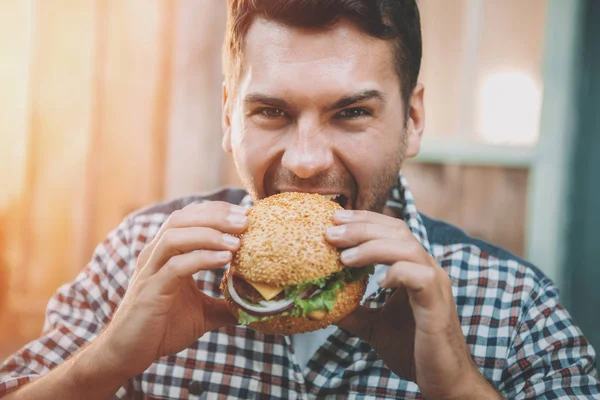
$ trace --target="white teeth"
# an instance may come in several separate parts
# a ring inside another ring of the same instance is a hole
[[[321,195],[327,198],[332,201],[335,200],[341,196],[340,194],[335,194],[331,195]]]

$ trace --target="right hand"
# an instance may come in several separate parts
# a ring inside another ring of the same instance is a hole
[[[248,228],[247,209],[224,202],[206,202],[191,205],[173,213],[163,225],[150,244],[142,250],[137,260],[134,272],[124,299],[100,339],[107,350],[103,353],[108,366],[127,378],[137,375],[147,369],[157,358],[182,351],[207,332],[238,323],[227,309],[224,300],[211,297],[199,290],[192,275],[201,270],[217,269],[230,262],[233,253],[239,249],[240,241],[231,234],[240,234]]]

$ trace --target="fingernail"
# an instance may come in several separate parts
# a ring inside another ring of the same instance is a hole
[[[232,205],[231,208],[231,213],[236,214],[240,214],[245,215],[249,207],[234,205]]]
[[[228,234],[224,234],[223,237],[223,242],[227,245],[233,247],[237,246],[239,244],[240,240],[236,237],[232,236]]]
[[[336,210],[334,213],[334,217],[341,221],[349,221],[352,217],[353,214],[352,211],[346,210]]]
[[[231,252],[229,251],[221,251],[217,253],[217,258],[220,260],[224,261],[228,261],[229,260],[231,256]]]
[[[247,222],[248,218],[248,217],[242,214],[236,213],[231,213],[227,218],[228,221],[233,225],[242,226]]]
[[[377,283],[380,287],[382,284],[386,279],[387,275],[387,271],[378,276],[377,281]]]
[[[356,248],[352,248],[342,251],[341,255],[341,259],[344,264],[347,264],[353,261],[356,257],[358,252]]]
[[[344,226],[333,226],[335,227],[330,227],[327,229],[327,233],[330,238],[337,238],[341,237],[344,233],[346,229],[346,227]]]

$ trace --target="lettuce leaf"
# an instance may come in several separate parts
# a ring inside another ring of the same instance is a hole
[[[374,265],[369,265],[371,266],[356,268],[358,267],[348,267],[339,272],[336,272],[331,275],[323,277],[313,280],[307,281],[295,286],[286,286],[284,289],[286,295],[285,298],[288,299],[296,298],[299,296],[313,285],[318,286],[322,291],[328,282],[332,282],[344,279],[347,282],[355,282],[360,280],[369,275],[374,273]]]
[[[343,271],[335,273],[329,276],[319,278],[315,280],[307,281],[295,286],[286,286],[284,289],[286,295],[286,299],[294,299],[295,307],[291,310],[277,315],[280,316],[290,315],[295,316],[305,316],[310,312],[319,310],[328,311],[334,308],[338,293],[344,289],[344,282],[355,282],[360,280],[369,275],[374,273],[374,265],[359,268],[351,267],[346,267]],[[248,325],[254,322],[263,322],[273,317],[269,316],[262,317],[249,314],[239,308],[238,313],[238,323],[242,325]],[[313,285],[318,286],[322,291],[311,298],[304,300],[299,298],[300,295]]]
[[[241,309],[239,309],[238,312],[238,323],[242,325],[249,325],[250,323],[257,322],[262,322],[267,320],[272,317],[271,316],[267,316],[263,317],[255,316],[247,313]]]
[[[295,300],[295,307],[292,312],[292,315],[299,316],[304,316],[313,311],[322,310],[326,310],[328,311],[334,308],[338,293],[338,292],[343,290],[344,284],[342,279],[339,279],[332,281],[316,295],[308,299],[304,300],[297,298]]]
[[[375,268],[374,264],[369,266],[357,268],[355,267],[348,267],[344,269],[345,276],[346,282],[355,282],[360,280],[369,275],[373,275]]]
[[[314,280],[306,281],[298,285],[294,286],[287,286],[283,288],[286,294],[285,298],[289,299],[291,298],[295,298],[301,294],[313,285],[318,286],[321,290],[325,286],[330,277],[331,276],[325,276],[327,277],[322,277]]]

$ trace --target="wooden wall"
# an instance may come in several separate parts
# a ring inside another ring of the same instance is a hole
[[[402,170],[407,178],[419,209],[430,216],[443,220],[460,227],[472,236],[477,237],[509,250],[522,258],[525,254],[525,237],[527,202],[527,192],[529,173],[527,168],[507,168],[495,166],[429,164],[408,162]]]
[[[59,285],[72,279],[88,260],[96,244],[130,212],[149,203],[238,182],[231,160],[220,151],[220,110],[221,94],[220,47],[225,19],[223,0],[121,0],[4,0],[0,2],[0,230],[0,336],[0,359],[40,333],[46,302]],[[524,205],[527,171],[489,168],[412,164],[406,170],[419,205],[432,216],[448,219],[473,233],[505,245],[520,254],[523,250]]]
[[[184,0],[174,1],[152,0],[2,0],[0,4],[0,218],[4,239],[0,244],[5,273],[0,272],[1,286],[8,286],[0,319],[0,356],[39,334],[46,302],[59,285],[73,278],[87,262],[96,244],[130,212],[148,204],[185,191],[197,191],[217,182],[209,180],[208,164],[198,164],[205,154],[220,154],[204,144],[208,137],[219,137],[219,103],[221,88],[219,53],[225,15],[223,0]],[[190,163],[182,153],[189,149],[197,152]],[[165,181],[179,182],[173,176],[193,177],[180,183],[166,185]]]

